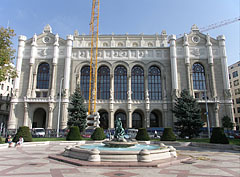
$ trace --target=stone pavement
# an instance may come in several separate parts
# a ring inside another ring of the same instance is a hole
[[[75,177],[79,176],[84,177],[128,177],[132,176],[141,177],[154,177],[158,176],[165,177],[197,177],[201,176],[212,177],[216,177],[220,176],[227,177],[240,177],[240,155],[239,151],[223,150],[212,149],[193,147],[188,146],[186,147],[176,147],[179,154],[186,155],[192,158],[181,163],[160,167],[95,167],[77,166],[53,160],[48,158],[48,155],[61,153],[66,145],[59,144],[59,142],[51,142],[49,145],[26,146],[15,148],[4,148],[0,149],[0,177]]]

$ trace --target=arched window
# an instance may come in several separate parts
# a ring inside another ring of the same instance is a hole
[[[99,112],[100,116],[100,125],[99,126],[104,129],[108,129],[108,112],[104,110],[100,110]]]
[[[148,75],[148,82],[149,98],[152,100],[161,100],[162,98],[162,94],[161,77],[161,73],[160,69],[156,66],[152,66],[149,68]]]
[[[204,68],[200,63],[197,63],[193,64],[193,69],[192,67],[193,72],[192,76],[193,82],[193,89],[198,90],[204,90],[205,88],[205,73]]]
[[[127,98],[127,69],[123,66],[118,66],[115,68],[114,75],[114,99],[122,100],[126,100]]]
[[[159,127],[159,119],[156,113],[155,112],[151,112],[150,115],[150,127]]]
[[[84,66],[81,70],[81,81],[80,83],[81,93],[84,98],[84,99],[88,99],[89,97],[89,86],[90,70],[90,66]]]
[[[109,99],[110,87],[110,69],[106,66],[102,66],[98,69],[97,84],[97,99]]]
[[[131,73],[131,79],[132,95],[132,99],[139,100],[143,100],[144,98],[144,71],[142,67],[138,66],[134,66]]]
[[[132,128],[142,128],[142,115],[138,112],[134,112],[132,115]]]
[[[37,89],[48,89],[49,87],[49,70],[50,68],[48,63],[41,63],[38,68],[37,77]]]
[[[122,125],[124,129],[127,128],[127,117],[125,112],[121,111],[117,111],[115,114],[114,123],[116,119],[116,118],[120,118],[122,123]]]

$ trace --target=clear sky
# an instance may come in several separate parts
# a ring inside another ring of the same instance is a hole
[[[100,23],[99,30],[100,34],[111,34],[112,32],[116,34],[140,34],[138,33],[151,34],[160,33],[164,28],[168,34],[177,34],[188,33],[192,25],[196,23],[198,27],[205,27],[214,23],[240,16],[240,0],[100,0]],[[65,38],[69,34],[73,34],[75,29],[82,33],[89,34],[89,24],[91,12],[91,0],[0,0],[0,25],[5,27],[8,25],[15,30],[17,36],[22,34],[30,38],[36,33],[40,34],[46,24],[50,24],[54,33],[59,33],[60,37]],[[206,32],[215,38],[223,33],[226,37],[228,64],[232,64],[240,60],[240,22],[237,22]],[[14,38],[14,46],[16,49],[17,43],[17,37]]]

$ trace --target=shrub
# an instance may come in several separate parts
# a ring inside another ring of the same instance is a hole
[[[174,133],[173,132],[172,128],[164,128],[163,134],[161,138],[161,141],[175,141],[176,139],[176,137]]]
[[[77,140],[81,140],[82,138],[80,134],[79,127],[77,126],[74,126],[70,127],[70,130],[67,135],[66,140],[71,141]]]
[[[25,126],[22,126],[21,128],[20,126],[17,132],[17,133],[13,139],[13,142],[17,142],[19,139],[19,137],[23,137],[24,142],[32,142],[32,135],[31,135],[29,127]]]
[[[0,144],[3,144],[4,142],[1,136],[0,138]]]
[[[139,127],[138,132],[136,136],[136,140],[145,141],[149,141],[150,139],[149,135],[148,134],[146,129],[144,128],[140,128]]]
[[[97,127],[94,131],[92,135],[91,134],[91,139],[94,140],[104,140],[105,138],[105,136],[103,128],[101,128]]]
[[[212,133],[210,140],[210,143],[223,144],[229,144],[229,142],[225,134],[224,135],[224,131],[223,128],[218,127],[214,127]]]

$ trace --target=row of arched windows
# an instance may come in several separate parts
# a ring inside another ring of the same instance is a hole
[[[152,100],[162,100],[162,93],[161,72],[160,68],[156,66],[151,66],[148,71],[148,84],[149,98]],[[127,83],[127,69],[122,65],[120,65],[115,68],[114,73],[114,98],[118,100],[127,100],[127,90],[128,92]],[[132,99],[139,100],[144,100],[144,93],[145,89],[144,84],[144,69],[140,66],[133,66],[131,73],[131,79]],[[98,68],[97,85],[97,99],[110,99],[110,69],[106,66],[102,66]],[[205,85],[206,82],[205,77],[205,71],[203,65],[199,63],[195,63],[192,68],[193,90],[204,90],[206,86]],[[37,77],[37,89],[49,89],[49,83],[50,67],[48,63],[41,63],[38,68]],[[89,95],[89,88],[90,66],[84,66],[81,70],[81,78],[80,85],[83,97],[87,99]]]
[[[114,98],[118,100],[127,100],[127,93],[128,89],[127,86],[127,70],[125,66],[120,65],[115,68],[114,73]],[[144,100],[144,89],[145,91],[144,83],[144,69],[140,66],[134,66],[131,72],[131,83],[132,95],[132,99],[139,100]],[[161,71],[157,66],[153,66],[149,68],[148,80],[149,94],[149,98],[152,100],[161,100],[162,96],[161,81]],[[110,69],[106,66],[102,66],[98,69],[97,84],[97,99],[110,99]],[[90,66],[84,66],[81,70],[81,80],[80,85],[83,97],[88,99],[89,91],[89,80]]]

